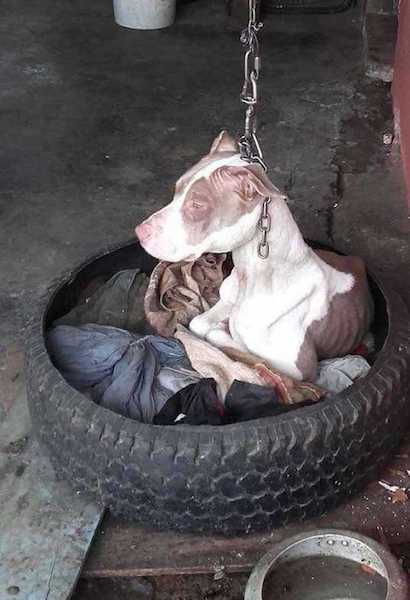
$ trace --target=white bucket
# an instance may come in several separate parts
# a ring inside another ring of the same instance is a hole
[[[118,25],[135,29],[158,29],[170,26],[174,22],[176,9],[176,0],[113,0],[114,12],[115,20]]]

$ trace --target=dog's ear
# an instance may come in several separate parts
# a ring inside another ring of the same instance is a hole
[[[263,199],[268,197],[273,200],[281,198],[281,199],[285,199],[286,195],[281,192],[270,180],[261,166],[257,164],[251,164],[246,169],[248,172],[248,176],[245,180],[246,187],[249,190],[247,194],[256,199],[258,197]],[[249,191],[252,190],[252,193]]]
[[[215,139],[212,144],[209,155],[219,152],[238,152],[238,145],[234,139],[227,131],[223,130]]]
[[[209,177],[209,181],[217,193],[217,197],[222,200],[227,197],[230,193],[235,193],[240,200],[251,210],[252,205],[262,202],[267,196],[273,200],[278,199],[284,199],[287,197],[275,187],[269,179],[260,165],[244,163],[242,167],[225,165],[215,170]]]

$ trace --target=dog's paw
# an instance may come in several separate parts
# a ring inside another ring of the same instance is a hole
[[[217,347],[235,347],[237,346],[233,340],[231,336],[224,325],[220,325],[213,328],[207,333],[206,338],[207,341]]]
[[[208,319],[204,318],[204,315],[200,315],[193,318],[189,324],[190,331],[199,337],[205,339],[211,327],[212,327],[209,322]]]

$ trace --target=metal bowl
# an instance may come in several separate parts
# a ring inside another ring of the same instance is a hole
[[[392,554],[382,546],[371,539],[352,532],[341,530],[316,530],[290,538],[278,544],[257,563],[248,581],[245,593],[245,600],[407,600],[407,580],[398,562]]]

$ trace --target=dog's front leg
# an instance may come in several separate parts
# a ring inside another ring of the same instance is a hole
[[[194,318],[191,322],[189,326],[192,332],[217,347],[229,347],[241,350],[245,350],[241,345],[234,341],[229,331],[229,319],[232,309],[232,304],[228,304],[220,300],[215,306],[205,313]]]
[[[242,351],[247,349],[233,339],[229,331],[229,325],[228,321],[225,321],[209,331],[206,337],[206,340],[215,346],[221,348],[231,348]]]
[[[207,338],[210,331],[224,326],[223,325],[228,319],[232,309],[232,304],[219,300],[213,307],[204,313],[196,317],[190,322],[189,327],[192,332],[203,339]]]
[[[220,288],[220,300],[210,309],[204,313],[194,318],[189,325],[190,330],[201,338],[205,339],[212,330],[216,330],[219,332],[223,332],[230,337],[229,333],[228,324],[229,318],[231,314],[233,306],[236,300],[238,291],[238,282],[235,269],[233,269],[232,273],[225,279]]]

